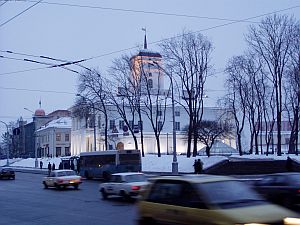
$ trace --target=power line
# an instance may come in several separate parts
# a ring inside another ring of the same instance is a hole
[[[32,89],[19,88],[7,87],[1,87],[0,85],[0,89],[10,90],[25,91],[35,92],[50,93],[63,94],[76,95],[76,93],[70,92],[60,91],[48,90]]]
[[[281,12],[286,11],[300,7],[300,5],[297,5],[295,6],[267,13],[262,14],[237,21],[232,22],[214,26],[202,29],[197,31],[191,32],[189,33],[198,33],[218,28],[223,27],[234,24],[240,22],[265,16]],[[135,49],[138,47],[134,46],[136,47],[131,47],[119,50],[114,51],[107,53],[95,56],[94,56],[84,59],[68,63],[66,64],[69,65],[74,64],[79,62],[88,61],[94,59],[99,58],[118,53]],[[49,67],[44,67],[40,68],[25,70],[9,72],[5,73],[1,73],[0,76],[5,75],[17,73],[20,73],[35,70],[43,69],[54,68],[51,66],[47,66]],[[163,39],[156,41],[148,43],[150,44],[156,44],[164,41],[169,40],[173,38],[177,38],[183,36],[182,34],[180,35],[175,36],[168,38]],[[58,65],[55,67],[60,67],[63,65]],[[20,1],[24,1],[22,0],[17,0]]]
[[[251,21],[239,20],[223,18],[215,17],[200,16],[194,15],[182,14],[163,12],[154,11],[138,10],[121,8],[105,7],[99,6],[83,5],[75,4],[63,3],[51,2],[43,1],[42,4],[55,5],[73,7],[82,8],[93,9],[106,10],[113,11],[117,11],[131,13],[151,14],[158,15],[166,16],[183,17],[187,18],[204,19],[212,20],[238,22],[254,23],[258,23],[259,22]],[[22,2],[36,2],[38,1],[30,0],[14,0],[15,3],[17,1]]]
[[[3,2],[5,3],[0,4],[0,7],[4,5],[4,4],[8,2],[8,1]]]
[[[0,23],[0,28],[17,17],[24,13],[35,6],[35,5],[39,4],[42,0],[40,0],[31,6],[22,11],[16,15],[5,22],[1,24]]]

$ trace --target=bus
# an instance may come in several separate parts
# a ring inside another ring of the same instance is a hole
[[[112,173],[125,172],[140,172],[142,168],[141,167],[141,155],[140,150],[108,150],[106,151],[84,152],[80,153],[79,160],[79,171],[80,175],[88,179],[97,178],[102,178],[108,180]]]

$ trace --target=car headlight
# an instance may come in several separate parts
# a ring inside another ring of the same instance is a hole
[[[286,217],[288,218],[284,218],[284,225],[299,225],[300,223],[300,219],[298,218],[294,218]]]

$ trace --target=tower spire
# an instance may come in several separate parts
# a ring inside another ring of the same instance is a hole
[[[146,28],[142,28],[142,29],[145,33],[144,38],[144,49],[147,49],[147,41],[146,32]]]

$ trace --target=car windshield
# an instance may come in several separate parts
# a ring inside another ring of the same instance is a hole
[[[230,207],[230,205],[254,203],[260,203],[264,201],[258,194],[245,184],[239,181],[221,181],[219,182],[214,182],[204,183],[198,184],[198,187],[204,195],[207,200],[209,204],[217,206],[222,208],[226,207]]]
[[[76,175],[75,171],[60,171],[62,172],[57,172],[57,176],[59,177],[62,176],[71,176]]]
[[[146,176],[143,174],[132,174],[134,175],[129,175],[125,177],[125,181],[128,182],[142,182],[147,180]]]

